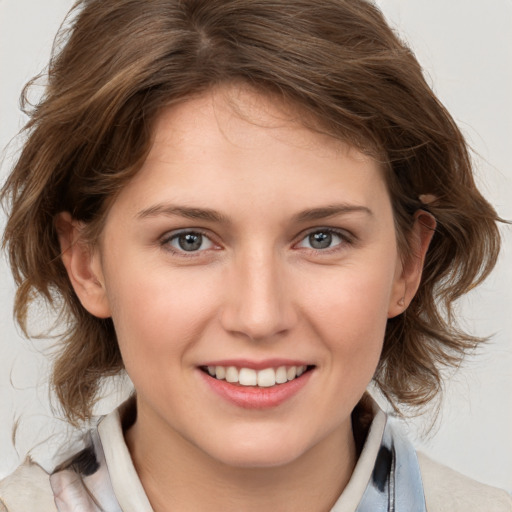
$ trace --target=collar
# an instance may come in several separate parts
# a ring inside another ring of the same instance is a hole
[[[358,406],[360,418],[372,417],[363,447],[350,480],[330,512],[427,512],[419,464],[415,450],[404,434],[398,421],[384,413],[369,394],[365,394]],[[358,427],[365,430],[364,420]],[[354,431],[358,428],[354,418]]]
[[[89,433],[88,447],[58,469],[50,478],[59,512],[70,512],[78,509],[82,512],[95,512],[101,510],[112,512],[153,512],[151,506],[136,472],[124,439],[123,428],[133,420],[135,415],[135,399],[131,398],[117,409],[101,419],[96,429]],[[330,512],[426,512],[421,475],[415,450],[402,433],[398,422],[386,415],[369,395],[365,395],[359,405],[358,417],[366,416],[372,418],[368,431],[361,437],[366,438],[351,479]],[[353,428],[358,428],[356,417]]]

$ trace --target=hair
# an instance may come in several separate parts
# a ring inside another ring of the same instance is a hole
[[[298,107],[312,126],[382,160],[394,211],[399,249],[404,259],[415,257],[408,248],[414,213],[423,208],[433,215],[438,223],[428,252],[419,290],[406,312],[388,321],[383,351],[373,380],[398,411],[400,405],[419,407],[428,403],[442,389],[442,368],[458,365],[465,354],[483,341],[466,333],[456,325],[452,313],[454,301],[483,280],[495,265],[500,245],[496,212],[476,189],[467,145],[453,119],[432,92],[412,51],[390,28],[376,5],[364,0],[110,0],[79,0],[70,12],[67,25],[60,30],[48,68],[46,91],[36,105],[29,105],[28,92],[38,77],[25,86],[21,106],[29,115],[24,146],[0,196],[10,212],[2,244],[7,247],[17,288],[14,308],[16,320],[27,335],[29,307],[34,300],[44,300],[58,311],[65,329],[53,370],[52,385],[70,423],[89,418],[103,378],[121,372],[123,365],[111,319],[98,319],[86,311],[76,297],[62,262],[54,219],[59,212],[69,211],[74,218],[85,223],[92,244],[99,234],[110,204],[143,163],[150,148],[153,122],[162,109],[219,85],[231,83],[246,84]]]

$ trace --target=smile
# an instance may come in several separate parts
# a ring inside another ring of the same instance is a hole
[[[258,370],[244,367],[238,368],[234,366],[211,366],[203,367],[202,370],[206,372],[212,377],[218,380],[224,380],[231,384],[237,384],[241,386],[254,386],[262,388],[267,388],[286,383],[294,380],[298,378],[311,368],[305,365],[299,366],[280,366],[275,368],[271,367]]]
[[[211,362],[198,367],[199,373],[207,387],[223,400],[237,407],[247,409],[268,410],[286,403],[294,397],[301,394],[301,390],[307,387],[317,369],[317,365],[306,365],[299,361],[269,360],[265,361],[226,361]]]

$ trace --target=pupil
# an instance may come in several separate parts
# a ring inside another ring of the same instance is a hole
[[[202,244],[202,234],[197,234],[190,233],[184,234],[179,236],[178,241],[180,248],[186,251],[192,251],[196,250],[200,248]]]
[[[331,244],[332,240],[332,236],[330,233],[320,232],[309,235],[309,240],[312,247],[316,249],[321,249],[328,248]]]

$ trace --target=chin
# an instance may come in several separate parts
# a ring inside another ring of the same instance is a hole
[[[282,467],[292,463],[300,457],[300,454],[281,453],[277,454],[259,450],[256,449],[243,453],[238,452],[226,455],[219,461],[228,466],[247,469],[271,468]]]
[[[240,468],[268,468],[284,466],[297,460],[307,451],[305,447],[289,443],[289,441],[282,438],[278,438],[269,443],[268,436],[265,440],[257,439],[245,439],[239,442],[233,440],[230,444],[221,451],[218,444],[215,450],[209,451],[208,455],[214,459],[228,466]]]

